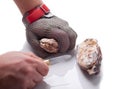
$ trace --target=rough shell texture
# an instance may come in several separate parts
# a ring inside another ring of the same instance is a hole
[[[40,47],[42,48],[46,51],[50,53],[57,53],[58,51],[58,45],[57,41],[53,39],[44,38],[40,40]]]
[[[101,62],[102,58],[102,55],[101,50],[98,44],[96,39],[87,39],[79,45],[78,46],[77,51],[78,49],[77,54],[77,59],[78,63],[83,70],[87,71],[89,75],[91,75],[99,73],[100,69]]]

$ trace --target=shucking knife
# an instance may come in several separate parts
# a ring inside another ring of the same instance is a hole
[[[44,61],[47,65],[51,65],[56,64],[62,62],[64,62],[68,60],[73,56],[69,55],[63,55],[61,56],[60,56],[48,59],[44,60]]]

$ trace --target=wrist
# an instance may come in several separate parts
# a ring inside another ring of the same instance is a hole
[[[23,19],[22,19],[24,24],[27,25],[32,23],[39,19],[44,17],[47,18],[53,17],[52,13],[50,13],[50,11],[48,7],[44,4],[43,4],[39,6],[38,6],[34,8],[33,8],[27,12],[23,15]]]
[[[43,4],[42,0],[14,0],[14,1],[18,7],[20,11],[22,14],[23,15],[27,12],[35,7]]]

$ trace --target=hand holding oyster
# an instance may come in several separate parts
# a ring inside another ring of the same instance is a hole
[[[86,71],[86,73],[87,71],[89,75],[91,75],[99,73],[100,69],[101,62],[102,58],[102,55],[101,50],[98,44],[96,39],[86,39],[86,40],[79,45],[78,44],[77,53],[77,59],[78,63],[82,69]]]

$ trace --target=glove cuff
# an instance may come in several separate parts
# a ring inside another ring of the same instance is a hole
[[[42,4],[41,6],[38,6],[34,8],[31,10],[25,13],[22,20],[23,20],[23,22],[25,25],[33,23],[35,21],[43,17],[49,16],[48,14],[50,13],[50,9],[45,4]],[[51,16],[51,15],[50,16]]]

